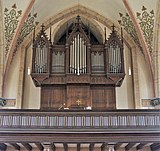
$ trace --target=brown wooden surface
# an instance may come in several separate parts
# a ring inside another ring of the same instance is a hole
[[[58,109],[62,107],[64,105],[65,101],[65,87],[63,86],[55,86],[53,87],[42,87],[41,90],[41,109],[50,109],[48,108],[54,109]]]
[[[88,86],[82,86],[76,85],[78,86],[67,86],[67,107],[75,106],[80,105],[85,107],[90,106],[91,106],[90,97],[90,87]]]
[[[47,87],[42,87],[41,92],[41,109],[58,109],[64,107],[70,108],[74,109],[74,108],[78,109],[78,106],[81,107],[80,110],[83,107],[92,107],[92,109],[114,109],[116,108],[115,91],[115,87],[97,86],[92,86],[92,87],[85,85],[67,85],[66,87],[64,86],[57,86],[51,87],[53,86]]]
[[[115,92],[115,88],[113,87],[107,87],[103,86],[105,87],[92,87],[91,93],[92,103],[92,108],[94,109],[98,108],[99,109],[115,109],[116,107]]]

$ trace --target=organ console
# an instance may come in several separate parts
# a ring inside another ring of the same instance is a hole
[[[77,96],[84,108],[90,107],[93,109],[116,109],[115,86],[121,86],[123,80],[125,76],[124,66],[123,49],[123,37],[120,38],[115,29],[114,24],[112,27],[112,31],[107,40],[105,37],[105,42],[101,44],[98,40],[90,30],[89,28],[84,25],[79,16],[78,15],[76,23],[71,24],[66,30],[64,34],[60,37],[58,41],[51,42],[51,35],[49,40],[45,32],[45,27],[42,25],[41,31],[40,31],[35,38],[35,32],[33,39],[33,48],[32,69],[31,76],[36,87],[41,87],[41,109],[60,109],[61,104],[65,104],[64,108],[73,109],[73,105],[77,109],[79,105],[77,105]],[[105,35],[106,38],[106,32]]]

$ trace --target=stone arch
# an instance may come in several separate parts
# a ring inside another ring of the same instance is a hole
[[[89,22],[90,29],[92,32],[93,28],[95,32],[94,33],[97,38],[100,39],[101,42],[104,42],[104,32],[102,28],[100,26],[95,20],[87,18],[83,15],[79,14],[79,15],[87,21],[88,24]],[[58,37],[56,36],[58,32],[66,29],[63,29],[67,26],[65,26],[67,22],[72,20],[76,18],[76,16],[74,13],[73,15],[66,18],[58,24],[56,29],[53,31],[52,36],[52,40],[53,38],[55,42],[57,40],[54,38]]]

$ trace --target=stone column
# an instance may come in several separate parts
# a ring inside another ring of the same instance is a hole
[[[135,46],[134,45],[131,49],[132,57],[132,67],[133,73],[132,71],[133,75],[133,84],[134,94],[135,108],[137,109],[141,108],[140,93],[139,83],[138,70],[137,54],[137,49],[136,51],[137,47]]]

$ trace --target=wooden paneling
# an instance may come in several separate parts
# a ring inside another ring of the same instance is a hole
[[[82,85],[76,84],[78,85],[68,85],[67,84],[66,89],[64,85],[62,86],[46,87],[42,87],[41,92],[41,109],[59,109],[63,107],[67,107],[71,109],[82,109],[85,107],[91,106],[93,110],[94,109],[114,109],[116,108],[115,93],[115,87],[97,86]]]
[[[90,86],[82,86],[76,85],[78,86],[67,86],[67,105],[68,107],[77,106],[85,106],[83,107],[91,106],[90,97]]]
[[[114,109],[116,108],[115,95],[115,88],[113,87],[92,87],[91,94],[92,104],[92,108],[95,109]]]
[[[41,92],[41,109],[49,108],[54,109],[58,109],[62,107],[65,102],[65,87],[63,86],[55,86],[53,87],[42,87]]]

